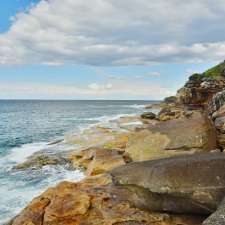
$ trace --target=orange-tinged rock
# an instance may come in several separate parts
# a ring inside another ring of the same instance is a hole
[[[79,152],[75,152],[70,156],[70,160],[71,160],[74,167],[81,167],[86,169],[86,174],[89,175],[95,175],[103,173],[110,170],[114,168],[125,164],[125,161],[122,152],[115,150],[100,148],[88,148],[90,149],[86,149]]]
[[[44,193],[32,202],[12,221],[11,225],[92,225],[156,225],[200,225],[203,219],[201,216],[187,216],[179,215],[175,216],[162,213],[150,212],[139,207],[142,200],[138,197],[137,193],[133,192],[127,188],[120,186],[116,186],[112,181],[112,176],[107,174],[90,177],[79,183],[63,182],[54,188]]]

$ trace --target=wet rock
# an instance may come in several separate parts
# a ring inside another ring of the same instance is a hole
[[[155,119],[156,118],[156,114],[152,112],[146,112],[142,114],[141,117],[143,119]]]
[[[34,169],[39,169],[43,167],[43,166],[50,165],[65,164],[69,161],[66,158],[59,155],[46,155],[43,153],[37,153],[39,154],[34,154],[34,155],[30,157],[24,162],[15,166],[14,165],[14,169],[21,169],[19,170],[31,168]]]
[[[214,212],[224,197],[225,185],[225,154],[221,153],[205,153],[203,154],[196,154],[189,156],[182,156],[164,159],[127,164],[127,165],[115,169],[111,172],[114,182],[118,185],[125,186],[129,188],[134,188],[139,194],[141,190],[145,190],[145,206],[148,210],[157,211],[179,213],[187,213],[208,214]]]

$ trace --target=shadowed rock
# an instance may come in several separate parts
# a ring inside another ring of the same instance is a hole
[[[225,191],[225,155],[222,153],[207,153],[203,154],[197,154],[189,156],[184,156],[165,159],[128,164],[125,166],[114,169],[111,173],[116,184],[125,186],[138,190],[145,190],[146,197],[145,195],[146,202],[145,207],[154,211],[164,211],[178,213],[190,213],[209,214],[215,210],[223,198]]]

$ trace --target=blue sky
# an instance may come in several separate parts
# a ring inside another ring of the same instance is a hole
[[[43,99],[161,99],[169,95],[175,94],[176,90],[183,85],[188,76],[195,72],[201,72],[224,59],[224,17],[225,7],[221,7],[221,1],[216,1],[215,7],[210,7],[210,0],[192,1],[187,5],[182,3],[177,4],[176,0],[167,1],[163,0],[155,1],[141,1],[134,0],[117,3],[111,0],[94,0],[90,1],[72,0],[55,0],[44,1],[32,0],[2,0],[0,10],[0,98]],[[187,14],[190,7],[192,16],[186,16],[179,12],[186,9]],[[198,30],[201,23],[202,31]],[[167,14],[163,11],[167,7]]]

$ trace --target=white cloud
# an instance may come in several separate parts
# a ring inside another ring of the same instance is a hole
[[[112,84],[109,83],[101,85],[96,83],[92,83],[88,85],[89,89],[90,89],[97,92],[104,92],[104,91],[112,88]]]
[[[166,96],[174,94],[173,91],[168,88],[164,87],[159,84],[152,83],[140,80],[129,80],[125,81],[115,81],[112,83],[107,83],[103,84],[93,83],[87,86],[79,87],[74,85],[40,84],[36,83],[18,82],[0,82],[0,99],[9,98],[20,98],[31,99],[35,98],[42,99],[160,99]]]
[[[195,62],[218,61],[224,59],[225,45],[225,5],[223,0],[214,0],[212,5],[212,0],[192,0],[188,1],[172,0],[160,0],[156,1],[142,0],[125,0],[121,1],[109,0],[43,0],[31,8],[28,13],[20,13],[14,19],[11,27],[8,32],[0,35],[0,64],[21,64],[25,63],[58,65],[63,64],[115,65],[147,64],[169,62]]]

